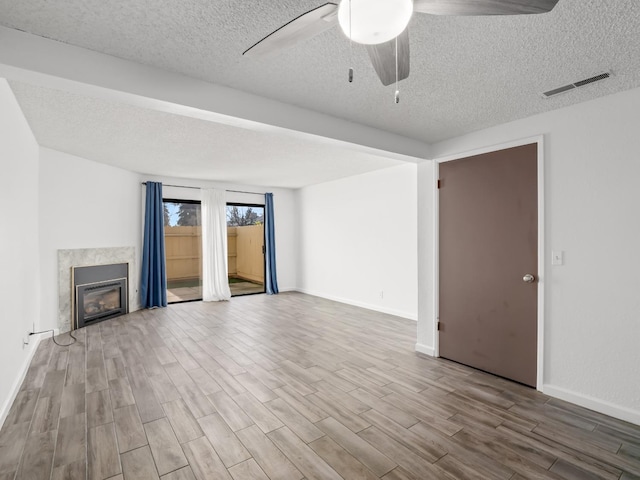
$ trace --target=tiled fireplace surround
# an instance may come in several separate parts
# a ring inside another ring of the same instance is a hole
[[[113,248],[100,248],[78,249],[58,250],[58,289],[59,293],[58,326],[60,333],[69,331],[71,327],[72,306],[71,301],[71,268],[75,267],[124,263],[128,264],[129,277],[128,281],[129,311],[139,310],[138,280],[139,274],[136,259],[136,247],[115,247]]]

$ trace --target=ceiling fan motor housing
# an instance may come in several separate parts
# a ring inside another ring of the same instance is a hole
[[[353,41],[358,43],[370,45],[384,43],[400,35],[406,28],[411,18],[413,11],[413,0],[342,0],[339,6],[338,15],[338,21],[345,35]]]

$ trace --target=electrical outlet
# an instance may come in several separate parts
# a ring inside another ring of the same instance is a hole
[[[381,290],[379,293],[379,297],[380,299],[384,299],[384,291]]]

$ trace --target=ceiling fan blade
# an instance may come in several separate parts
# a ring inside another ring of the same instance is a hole
[[[545,13],[551,11],[560,0],[414,0],[414,12],[425,13],[435,15],[458,15],[462,16],[499,15],[512,15]]]
[[[385,43],[374,45],[366,45],[371,62],[383,85],[387,86],[396,82],[396,38]],[[400,81],[408,77],[410,72],[410,53],[409,36],[408,27],[397,38],[397,81]]]
[[[299,42],[307,40],[320,33],[334,26],[337,20],[337,13],[338,5],[334,3],[326,3],[320,6],[300,15],[260,40],[243,52],[243,55],[257,57],[263,56],[292,46]]]

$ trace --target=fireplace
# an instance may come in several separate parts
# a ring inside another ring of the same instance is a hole
[[[76,329],[128,313],[128,263],[92,266],[72,267],[73,297],[73,328]]]

